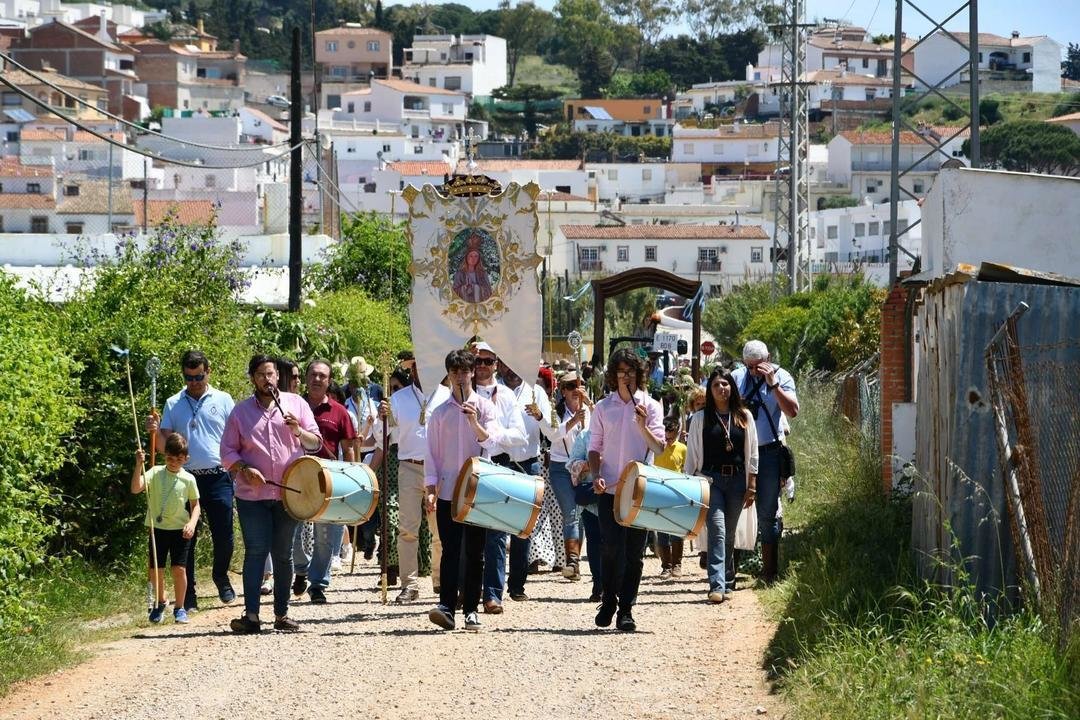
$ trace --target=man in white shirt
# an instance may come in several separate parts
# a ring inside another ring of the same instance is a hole
[[[529,459],[522,455],[528,444],[524,412],[519,406],[514,390],[496,381],[497,354],[485,341],[473,344],[476,361],[474,372],[474,384],[477,394],[491,401],[496,409],[496,417],[502,430],[497,450],[492,451],[491,461],[518,471],[533,474],[531,464],[512,462],[511,453],[525,461]],[[502,592],[507,585],[506,562],[506,545],[507,533],[488,530],[485,544],[483,589],[484,613],[502,613]],[[530,540],[513,536],[510,541],[509,593],[512,599],[522,601],[527,599],[524,588],[527,575]]]

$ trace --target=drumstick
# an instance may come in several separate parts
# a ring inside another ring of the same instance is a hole
[[[284,484],[280,483],[264,478],[264,482],[270,485],[275,486],[282,489],[291,491],[302,495],[302,491],[296,488],[290,487]]]
[[[276,386],[271,383],[267,383],[267,390],[271,396],[273,401],[282,417],[284,418],[285,414],[279,400],[279,392]]]

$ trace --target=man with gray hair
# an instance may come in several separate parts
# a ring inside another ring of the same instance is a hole
[[[759,340],[751,340],[745,344],[742,353],[744,366],[735,370],[732,375],[743,401],[755,418],[759,450],[759,459],[756,504],[758,524],[762,545],[763,577],[766,583],[772,583],[777,576],[778,553],[781,525],[777,515],[781,483],[781,454],[784,450],[780,436],[780,414],[792,419],[798,414],[799,408],[794,381],[790,373],[772,363],[769,351],[765,343]]]

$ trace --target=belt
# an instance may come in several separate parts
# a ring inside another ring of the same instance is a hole
[[[217,467],[204,469],[192,470],[190,471],[193,476],[208,476],[226,473],[226,470],[221,466],[215,466]]]
[[[769,450],[777,448],[783,444],[778,440],[773,441],[765,444],[759,445],[759,450]]]
[[[716,474],[722,476],[735,476],[742,473],[744,467],[732,464],[727,464],[716,467],[704,469],[704,472],[711,474]]]
[[[508,453],[502,453],[491,457],[491,461],[497,464],[513,469],[517,466],[522,467],[536,463],[539,458],[535,456],[521,460],[511,460],[511,459]]]
[[[408,463],[416,465],[422,465],[425,463],[421,460],[417,460],[405,458],[399,458],[399,461]]]

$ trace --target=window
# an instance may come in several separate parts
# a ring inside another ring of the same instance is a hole
[[[383,144],[382,147],[382,152],[387,153],[391,152],[391,145],[389,144]]]
[[[348,68],[343,66],[332,66],[330,72],[331,77],[338,78],[346,78],[348,75]]]
[[[2,105],[7,107],[16,106],[21,106],[22,102],[22,96],[17,93],[5,92],[2,96]]]
[[[204,179],[204,186],[207,188],[216,188],[216,176],[212,174],[207,174]]]
[[[908,226],[908,219],[898,219],[897,224],[897,233],[898,235],[903,233],[907,230]]]
[[[609,181],[618,181],[618,169],[609,169],[607,173]]]
[[[447,76],[444,80],[444,88],[447,90],[459,91],[462,87],[461,76]]]
[[[645,246],[645,262],[657,262],[657,246]]]
[[[642,181],[652,181],[652,169],[648,168],[647,169],[643,169],[641,177]]]
[[[918,180],[913,182],[913,192],[916,194],[922,194],[925,192],[925,188],[924,181]]]
[[[80,192],[80,189],[78,185],[66,185],[63,192],[64,196],[71,197],[79,196]]]
[[[429,79],[429,86],[433,87],[437,87],[436,78],[432,77],[430,78]]]
[[[78,155],[78,159],[81,161],[91,161],[95,159],[95,154],[93,150],[89,149],[80,149]]]
[[[367,52],[378,52],[380,49],[380,41],[375,40],[367,42]]]
[[[816,227],[812,226],[809,229],[809,235],[810,239],[815,239],[816,235]]]
[[[336,52],[338,48],[338,44],[337,41],[327,41],[325,44],[325,48],[327,52]]]
[[[443,115],[454,115],[454,103],[442,103]]]
[[[718,256],[720,250],[716,247],[698,247],[698,271],[711,272],[719,271],[720,267],[720,262]]]
[[[629,246],[621,245],[617,247],[617,262],[629,262]]]
[[[684,154],[689,155],[694,155],[694,143],[684,143]]]
[[[984,57],[982,52],[979,52],[978,55],[978,62],[981,63],[984,61]]]
[[[40,183],[27,183],[26,188],[26,192],[30,194],[41,194],[41,188]]]
[[[868,234],[875,237],[879,235],[879,224],[877,221],[869,222]]]
[[[723,154],[723,143],[713,143],[713,154],[718,156]]]
[[[415,145],[413,150],[415,155],[416,154],[423,154],[424,149],[422,145]]]
[[[1024,52],[1022,56],[1022,63],[1027,64],[1031,63],[1031,53],[1029,52]]]
[[[3,192],[3,185],[4,184],[0,183],[0,194],[4,193]]]
[[[371,101],[365,101],[363,105],[363,113],[370,113],[372,110],[372,106]],[[388,146],[386,150],[389,150]]]
[[[837,239],[838,235],[838,227],[834,225],[832,226],[827,226],[827,238],[831,240]]]
[[[81,222],[68,222],[65,226],[66,233],[71,234],[82,234],[83,232],[84,224]]]
[[[595,246],[583,247],[579,248],[579,265],[580,271],[589,272],[598,271],[602,269],[602,265],[600,259],[600,248]]]
[[[876,96],[876,91],[872,88],[865,88],[865,98],[867,102],[873,101]]]
[[[349,102],[348,104],[347,102],[346,112],[350,114],[354,114],[355,112],[355,103],[351,102]]]
[[[757,247],[751,247],[751,263],[763,263],[763,247],[759,246]]]
[[[867,58],[863,58],[862,61],[862,67],[865,69],[869,68],[869,59]]]
[[[651,110],[651,105],[645,105],[643,108],[643,114],[647,116],[651,113],[652,109]]]
[[[349,49],[354,49],[355,47],[355,42],[351,40],[347,43],[348,50]]]
[[[859,238],[865,236],[865,223],[854,223],[854,237]]]
[[[7,131],[6,136],[6,142],[19,142],[19,131]]]
[[[882,236],[891,236],[891,221],[884,221],[882,224]]]
[[[342,103],[340,94],[328,94],[326,97],[327,108],[340,108]]]
[[[48,218],[43,216],[35,216],[31,218],[30,229],[31,233],[49,233]]]
[[[3,217],[4,216],[0,215],[0,233],[4,232],[3,221]]]

